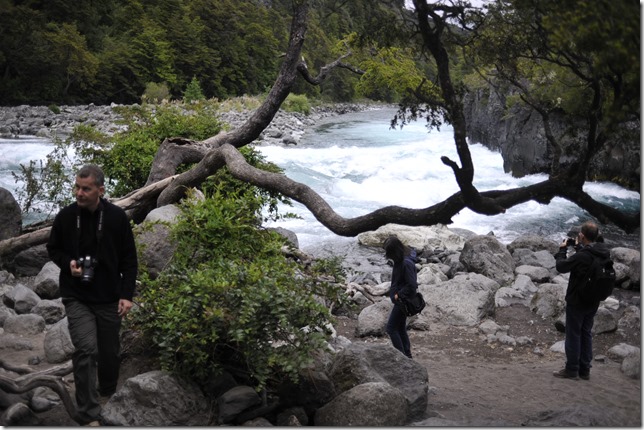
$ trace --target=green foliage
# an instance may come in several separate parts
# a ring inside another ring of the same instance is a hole
[[[197,101],[204,100],[205,98],[200,85],[196,77],[193,77],[191,81],[186,88],[183,94],[183,101],[186,103],[191,103]]]
[[[390,102],[398,102],[408,91],[417,89],[423,80],[423,75],[416,65],[410,50],[395,48],[382,48],[377,51],[376,55],[365,58],[361,63],[361,68],[368,71],[361,77],[357,87],[358,92],[365,96]],[[438,94],[436,88],[428,83],[427,90],[434,95]]]
[[[93,81],[98,68],[98,61],[95,55],[88,50],[86,39],[78,30],[74,24],[66,24],[59,25],[51,23],[47,27],[47,31],[44,33],[47,50],[47,54],[55,65],[49,72],[50,75],[57,75],[63,84],[61,97],[66,97],[71,86],[75,85],[78,89],[83,90],[87,88]]]
[[[55,114],[60,114],[60,108],[59,106],[54,104],[50,104],[48,107],[49,110]]]
[[[46,162],[30,160],[29,165],[20,164],[20,173],[11,172],[15,180],[23,184],[16,192],[16,199],[20,205],[23,215],[33,218],[33,214],[39,214],[38,218],[48,218],[72,201],[72,185],[69,166],[73,163],[68,155],[67,146],[57,138],[52,152],[46,156]]]
[[[140,299],[142,311],[134,314],[136,324],[155,345],[164,369],[176,371],[200,380],[219,373],[223,367],[232,367],[247,373],[249,381],[261,390],[274,376],[278,381],[286,377],[297,380],[300,371],[311,364],[313,352],[324,347],[325,334],[323,329],[331,317],[329,311],[316,300],[308,277],[298,276],[298,266],[283,257],[280,251],[284,239],[275,233],[257,228],[262,201],[251,191],[235,192],[214,187],[206,200],[186,203],[179,221],[172,234],[178,246],[170,268],[143,288]]]
[[[308,115],[310,112],[311,107],[308,99],[306,95],[300,94],[301,95],[291,93],[287,97],[281,107],[288,112],[296,112]]]
[[[160,83],[150,82],[146,84],[145,90],[142,96],[142,102],[147,103],[159,104],[165,101],[170,101],[170,92],[167,83]]]
[[[116,197],[124,195],[145,185],[154,158],[163,139],[171,137],[183,137],[188,139],[201,140],[214,135],[221,131],[221,124],[215,119],[219,104],[214,102],[184,106],[179,104],[135,106],[114,108],[122,115],[126,130],[109,137],[92,126],[84,125],[77,126],[72,134],[64,141],[56,139],[53,152],[48,155],[45,163],[31,162],[29,166],[21,165],[21,171],[14,175],[16,181],[24,183],[24,187],[16,192],[24,213],[31,211],[49,214],[70,202],[73,174],[82,164],[93,163],[102,166],[106,176],[106,194]],[[276,168],[248,150],[258,165],[270,169]],[[274,194],[266,192],[268,206],[275,209],[279,201],[272,201]],[[76,156],[73,160],[69,156],[70,148]]]
[[[163,2],[106,0],[98,2],[23,1],[7,0],[0,9],[0,99],[6,104],[45,104],[62,102],[108,104],[112,102],[127,104],[139,102],[148,82],[167,83],[169,95],[161,98],[178,99],[195,75],[198,79],[205,98],[225,98],[261,94],[274,83],[281,62],[280,55],[287,49],[292,8],[292,2],[280,1],[267,2],[252,0],[180,0]],[[336,42],[352,31],[381,40],[396,38],[394,28],[400,15],[398,5],[360,0],[341,2],[323,0],[311,3],[310,18],[303,53],[312,72],[335,59],[331,54]],[[356,75],[346,70],[336,70],[318,87],[297,79],[293,92],[312,98],[321,96],[329,100],[351,100],[355,95]]]

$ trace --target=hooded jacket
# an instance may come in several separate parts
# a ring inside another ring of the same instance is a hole
[[[579,288],[587,282],[590,268],[595,257],[599,257],[606,258],[610,257],[610,250],[605,243],[597,243],[595,242],[580,248],[573,254],[567,258],[567,248],[562,248],[555,254],[556,266],[557,271],[561,273],[566,273],[570,272],[570,276],[565,299],[567,303],[578,306],[588,306],[581,302],[578,296]]]
[[[60,269],[60,291],[63,298],[72,297],[87,303],[103,304],[116,302],[120,299],[132,300],[134,294],[138,263],[134,236],[126,213],[119,207],[101,198],[99,208],[93,213],[86,209],[81,209],[74,203],[62,209],[55,218],[47,245],[47,250],[50,258]],[[81,278],[71,276],[70,261],[87,256],[95,257],[97,261],[92,282],[88,284],[81,282]],[[103,219],[102,234],[98,234],[100,211],[103,211]],[[80,233],[76,225],[78,214],[80,218]]]
[[[403,298],[411,298],[416,292],[418,287],[417,282],[417,274],[415,265],[416,255],[415,250],[411,250],[410,255],[405,256],[402,262],[394,264],[392,272],[391,287],[389,292],[391,301],[395,304],[395,294]]]

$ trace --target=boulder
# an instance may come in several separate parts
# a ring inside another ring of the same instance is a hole
[[[4,324],[4,329],[6,333],[11,333],[21,335],[33,335],[41,333],[44,331],[46,326],[45,321],[40,315],[30,314],[25,314],[6,317]]]
[[[382,248],[384,242],[389,236],[394,235],[398,237],[405,245],[410,246],[419,251],[426,249],[438,249],[460,250],[463,246],[465,239],[461,236],[449,230],[446,226],[439,224],[428,227],[423,226],[417,227],[406,226],[395,224],[389,224],[380,227],[375,231],[367,232],[359,234],[357,238],[359,243],[362,245]]]
[[[410,419],[422,416],[426,410],[428,398],[428,376],[427,369],[416,361],[408,358],[390,344],[384,344],[374,345],[353,343],[338,353],[332,363],[329,372],[329,376],[338,392],[345,392],[356,386],[370,382],[379,382],[386,383],[398,389],[406,400]],[[374,414],[377,411],[369,411]],[[341,425],[339,422],[334,425]]]
[[[68,318],[63,318],[51,327],[47,332],[43,343],[45,355],[47,362],[55,364],[64,362],[70,359],[75,350],[69,333],[68,322]]]
[[[364,427],[394,427],[403,426],[407,420],[407,405],[405,399],[400,390],[384,382],[368,382],[354,387],[342,393],[337,397],[316,411],[314,419],[314,426],[320,426],[347,427],[351,426]]]
[[[477,273],[485,276],[496,281],[501,286],[506,286],[514,280],[515,263],[507,247],[500,242],[494,236],[488,236],[479,235],[466,241],[461,252],[460,259],[467,271]]]
[[[11,308],[18,314],[23,314],[30,313],[32,308],[41,300],[37,294],[27,287],[22,284],[17,284],[3,296],[3,302],[6,306]]]
[[[429,286],[420,285],[419,290],[423,295],[427,304],[423,314],[433,320],[453,325],[475,326],[484,318],[494,313],[494,304],[495,294],[500,285],[494,280],[482,275],[474,273],[467,273],[455,276],[452,280]]]
[[[22,230],[22,212],[20,206],[12,195],[10,191],[0,186],[0,241],[19,236]]]
[[[127,380],[124,384],[109,400],[103,407],[102,416],[102,422],[107,425],[120,426],[154,426],[158,427],[173,426],[207,426],[211,424],[209,419],[210,409],[207,400],[197,385],[171,373],[157,370],[138,375]]]
[[[43,299],[55,299],[60,297],[59,279],[60,273],[60,268],[53,262],[49,260],[42,268],[34,280],[32,289]]]

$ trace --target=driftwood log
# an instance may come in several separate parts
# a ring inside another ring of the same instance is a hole
[[[76,406],[63,380],[63,377],[73,372],[71,360],[64,364],[41,371],[34,371],[32,368],[15,366],[0,358],[0,367],[23,376],[13,379],[6,376],[0,375],[0,389],[8,393],[17,394],[22,394],[39,387],[47,387],[53,390],[60,398],[69,416],[77,422],[81,423]],[[3,426],[5,417],[3,415]]]

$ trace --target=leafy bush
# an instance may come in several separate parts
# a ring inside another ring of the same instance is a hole
[[[289,94],[286,99],[282,105],[283,109],[288,112],[296,112],[301,113],[307,115],[310,113],[311,107],[308,99],[306,95]]]
[[[326,335],[323,329],[331,318],[330,312],[314,295],[314,279],[301,274],[301,269],[292,261],[285,259],[280,250],[285,240],[276,233],[258,228],[262,199],[249,190],[239,192],[217,186],[205,191],[209,197],[201,202],[185,204],[179,221],[172,233],[178,246],[170,267],[141,290],[141,310],[134,313],[135,326],[141,329],[157,348],[163,368],[200,380],[216,375],[224,368],[233,368],[248,375],[248,382],[260,389],[266,386],[273,374],[279,381],[286,377],[297,380],[300,371],[311,364],[313,352],[324,347]]]
[[[166,83],[157,83],[151,82],[146,84],[145,90],[142,96],[142,103],[148,103],[159,104],[163,102],[164,100],[169,101],[170,99],[170,91]]]
[[[52,104],[48,106],[48,109],[55,114],[60,114],[60,107],[58,105]]]

